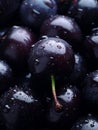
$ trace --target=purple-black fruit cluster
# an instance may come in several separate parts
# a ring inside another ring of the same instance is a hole
[[[52,130],[56,129],[63,130],[98,130],[98,1],[96,0],[0,0],[0,130]]]

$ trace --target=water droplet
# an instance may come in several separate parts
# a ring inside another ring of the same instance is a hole
[[[40,13],[40,12],[34,9],[33,10],[34,13],[39,15]]]
[[[48,36],[45,35],[40,38],[42,39],[48,39]]]
[[[55,58],[51,56],[50,59],[53,60]]]
[[[89,125],[92,127],[94,127],[94,123],[93,123]]]
[[[17,92],[15,88],[13,91],[16,92]]]
[[[59,49],[63,48],[59,45],[57,45],[57,48]]]
[[[81,124],[78,126],[82,127],[84,125]]]
[[[91,115],[89,112],[88,116],[90,117]]]
[[[6,108],[10,109],[9,105],[5,105]]]
[[[65,32],[64,30],[64,34],[67,34],[66,30]]]
[[[39,60],[37,59],[35,59],[35,63],[36,65],[39,64]]]
[[[68,93],[67,91],[67,95],[70,95],[69,91]]]
[[[44,2],[48,7],[53,8],[54,7],[53,4],[54,6],[53,1],[49,0],[44,0]]]
[[[32,2],[30,5],[31,6],[33,6]]]
[[[34,47],[35,45],[34,44],[30,47]]]
[[[59,36],[57,35],[54,37],[59,38]]]
[[[77,124],[76,127],[77,128],[81,127]]]
[[[30,78],[31,77],[31,73],[30,73],[26,75],[26,78]]]
[[[5,105],[3,109],[4,114],[5,113],[7,113],[11,110],[10,109],[9,105]]]
[[[28,5],[28,3],[26,2],[23,3],[26,5]]]
[[[90,121],[86,120],[85,119],[85,123],[88,123]]]
[[[11,98],[11,100],[14,100],[14,98]]]

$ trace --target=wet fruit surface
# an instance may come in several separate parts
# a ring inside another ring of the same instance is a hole
[[[0,0],[0,130],[52,130],[56,129],[63,130],[98,130],[98,1],[96,0]]]

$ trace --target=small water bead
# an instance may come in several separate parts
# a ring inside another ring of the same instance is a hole
[[[9,105],[5,105],[6,108],[9,109],[10,109]]]
[[[31,77],[31,73],[30,73],[26,75],[26,78],[30,78]]]
[[[35,46],[34,43],[31,47],[33,48]]]
[[[52,0],[44,0],[44,3],[51,8],[55,7],[54,6],[54,4]]]
[[[51,56],[50,59],[53,60],[55,58]]]
[[[45,35],[40,38],[42,39],[48,39],[48,37],[49,36]]]
[[[38,15],[40,15],[40,12],[35,9],[33,9],[33,12]]]
[[[63,48],[59,45],[57,45],[57,48],[59,49]]]
[[[79,128],[81,126],[78,124],[77,123],[76,128]]]

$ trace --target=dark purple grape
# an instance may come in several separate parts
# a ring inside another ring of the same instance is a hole
[[[93,32],[88,36],[86,37],[83,44],[84,44],[84,49],[83,54],[86,59],[88,67],[89,70],[92,71],[98,69],[98,29],[97,28],[91,31]]]
[[[80,26],[82,31],[83,31],[83,35],[88,34],[89,34],[89,33],[92,28],[97,26],[98,24],[98,1],[96,0],[74,0],[72,3],[72,4],[68,12],[69,16],[73,17],[79,25]]]
[[[31,45],[35,43],[36,42],[36,38],[35,34],[28,29],[24,27],[18,26],[12,26],[4,37],[4,39],[1,50],[3,56],[2,57],[8,61],[8,62],[12,67],[14,71],[17,71],[18,69],[18,73],[20,70],[20,73],[23,69],[25,71],[27,67],[27,61],[29,50],[30,52]]]
[[[43,112],[42,106],[40,102],[39,101],[28,87],[19,86],[15,85],[15,87],[11,88],[2,95],[0,99],[0,109],[3,120],[5,125],[7,129],[8,130],[30,130],[32,127],[32,130],[34,129],[36,124],[38,124],[39,127],[39,120],[41,117],[41,115]]]
[[[82,117],[79,119],[78,120],[73,126],[71,129],[72,130],[97,130],[98,128],[98,117],[92,116],[94,115],[88,114],[90,115]]]
[[[14,84],[13,83],[13,73],[11,68],[7,62],[2,60],[0,60],[0,96],[3,92],[4,94],[4,91],[10,87],[10,85]]]
[[[84,87],[82,92],[83,100],[83,104],[85,105],[82,105],[86,108],[84,108],[85,110],[97,113],[98,107],[98,70],[95,71],[91,72],[86,76],[86,77],[83,84],[84,84]]]
[[[32,46],[29,57],[28,61],[29,67],[30,70],[33,74],[42,76],[42,75],[46,76],[44,75],[50,75],[52,74],[62,76],[62,75],[65,76],[69,74],[72,70],[74,65],[74,54],[72,49],[70,45],[65,41],[61,39],[57,38],[46,38],[42,40],[40,40]]]
[[[56,105],[55,107],[55,103],[52,99],[48,104],[47,107],[46,111],[47,109],[46,116],[47,124],[48,124],[50,128],[54,128],[55,129],[60,128],[58,129],[66,128],[70,128],[75,120],[77,119],[80,113],[80,106],[81,96],[79,91],[75,86],[69,85],[65,85],[65,87],[60,87],[63,88],[58,90],[60,91],[57,91],[57,97],[59,102],[62,106],[62,108],[61,109],[57,109]]]
[[[20,15],[22,22],[28,26],[35,28],[33,29],[38,29],[39,31],[39,28],[44,20],[47,18],[52,16],[56,14],[57,7],[55,1],[53,0],[24,0],[21,5],[20,10]]]
[[[75,50],[79,50],[81,48],[82,44],[81,45],[82,37],[81,31],[79,27],[75,21],[75,20],[70,17],[62,15],[57,15],[53,16],[53,17],[46,20],[44,22],[42,25],[40,33],[41,36],[45,36],[44,35],[51,37],[57,37],[57,36],[61,38],[62,39],[66,40],[68,43],[72,45],[72,46]]]
[[[86,63],[83,57],[78,53],[76,53],[75,56],[75,63],[74,68],[69,78],[69,82],[72,84],[74,84],[78,86],[79,86],[80,89],[82,86],[83,85],[81,85],[87,73],[87,68]]]

